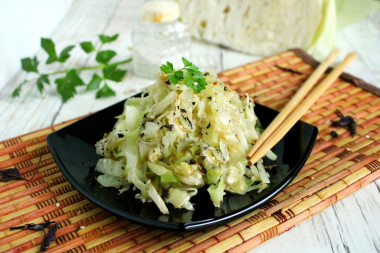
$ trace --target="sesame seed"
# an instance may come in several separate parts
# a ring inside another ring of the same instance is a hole
[[[60,205],[60,203],[58,202],[56,202],[56,206],[59,207]]]
[[[350,148],[346,148],[346,151],[350,151]]]
[[[328,119],[323,123],[327,124],[330,123],[330,120]]]
[[[194,82],[194,85],[197,86],[198,84],[198,82]]]
[[[84,226],[80,226],[80,229],[84,229],[86,227]]]
[[[365,135],[365,138],[369,139],[371,137],[369,135]]]

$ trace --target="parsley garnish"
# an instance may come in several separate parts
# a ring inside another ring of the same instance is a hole
[[[41,73],[38,68],[39,62],[36,56],[21,59],[21,66],[24,71],[28,73],[32,73],[38,77],[24,81],[12,92],[12,97],[16,97],[20,95],[23,85],[31,82],[35,82],[38,90],[42,94],[46,85],[50,85],[52,77],[57,76],[52,82],[56,84],[56,88],[61,97],[63,102],[65,102],[73,97],[77,94],[77,88],[84,85],[86,91],[90,91],[97,90],[96,98],[115,96],[115,91],[109,85],[109,81],[117,82],[121,82],[128,71],[119,68],[120,65],[130,62],[132,58],[116,62],[111,63],[111,60],[118,54],[112,50],[101,50],[103,45],[114,41],[118,38],[118,34],[110,36],[102,34],[98,36],[99,40],[99,47],[95,48],[94,44],[90,41],[84,41],[79,44],[82,50],[87,54],[95,53],[95,60],[100,64],[96,66],[88,66],[77,68],[69,68],[65,66],[65,62],[71,57],[70,53],[75,47],[74,45],[66,46],[58,55],[54,42],[49,38],[41,38],[41,46],[47,55],[46,64],[58,63],[63,68],[61,70],[49,73]],[[88,83],[84,82],[80,76],[81,72],[89,70],[95,71]]]
[[[167,74],[167,78],[171,83],[176,84],[182,81],[185,85],[193,89],[197,93],[205,89],[207,85],[207,83],[203,75],[199,70],[199,68],[189,61],[182,56],[182,60],[184,67],[178,70],[174,70],[173,63],[167,62],[160,67],[161,71]]]

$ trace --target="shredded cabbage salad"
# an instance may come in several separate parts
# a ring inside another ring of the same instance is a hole
[[[226,191],[241,194],[254,190],[261,191],[267,187],[270,181],[261,159],[256,165],[248,166],[246,156],[258,138],[262,130],[254,111],[254,103],[248,95],[241,97],[227,85],[217,78],[216,73],[212,71],[203,73],[208,84],[205,89],[197,93],[182,83],[175,85],[170,83],[167,79],[167,74],[160,72],[155,83],[142,92],[141,97],[130,98],[126,101],[124,111],[121,115],[117,116],[117,121],[112,131],[105,134],[103,139],[96,143],[96,150],[98,154],[104,157],[97,162],[96,171],[103,173],[96,179],[102,186],[118,188],[120,192],[128,190],[131,186],[137,191],[136,198],[146,201],[153,201],[163,214],[170,214],[166,204],[171,204],[176,208],[184,208],[188,210],[195,210],[190,198],[197,194],[198,189],[205,186],[215,207],[220,207]],[[276,160],[276,155],[271,151],[266,154],[270,160]]]

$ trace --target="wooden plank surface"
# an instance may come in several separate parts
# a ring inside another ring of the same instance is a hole
[[[324,213],[318,214],[298,225],[289,231],[256,248],[256,252],[380,252],[380,246],[380,179],[330,207],[326,209]],[[93,100],[94,93],[79,94],[76,98],[63,105],[53,87],[49,88],[42,99],[33,85],[24,88],[22,97],[14,100],[10,99],[11,92],[26,76],[20,71],[6,83],[1,83],[0,104],[0,125],[0,139],[2,140],[70,119],[108,106],[140,90],[152,81],[136,77],[131,70],[122,83],[114,86],[118,93],[117,97],[99,100]],[[96,35],[100,33],[110,34],[115,33],[120,33],[120,39],[113,46],[121,53],[120,57],[127,57],[130,53],[127,48],[131,46],[130,32],[139,14],[137,10],[141,2],[136,0],[132,1],[112,0],[81,0],[73,2],[66,15],[53,32],[51,36],[57,43],[57,47],[61,48],[66,45],[84,40],[95,40]],[[346,52],[353,50],[360,55],[353,65],[348,68],[349,72],[373,84],[380,86],[380,74],[379,70],[380,54],[380,32],[379,23],[373,22],[373,18],[339,31],[337,37],[337,46]],[[243,54],[221,47],[198,41],[194,41],[191,48],[193,61],[203,68],[214,65],[217,71],[234,67],[256,60],[258,57]],[[70,62],[71,66],[79,66],[94,62],[76,49]],[[54,70],[56,66],[52,66],[49,70]],[[42,55],[40,50],[37,55]],[[374,37],[378,39],[368,39]]]

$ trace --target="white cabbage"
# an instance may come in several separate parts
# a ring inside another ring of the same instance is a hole
[[[252,99],[247,96],[241,97],[227,85],[223,84],[212,70],[205,78],[208,83],[205,90],[197,93],[183,84],[175,85],[166,83],[166,76],[163,72],[158,75],[157,81],[143,92],[141,97],[127,99],[123,114],[119,116],[115,128],[96,144],[97,153],[105,157],[98,162],[96,170],[104,174],[98,177],[98,182],[104,186],[120,188],[121,193],[131,185],[140,192],[135,196],[143,201],[153,201],[164,214],[170,213],[165,203],[171,204],[176,208],[194,209],[189,199],[197,193],[197,189],[207,184],[211,200],[217,208],[222,202],[225,191],[241,194],[253,189],[263,190],[269,184],[269,175],[260,161],[257,166],[247,167],[246,155],[260,136]],[[268,152],[267,156],[275,160],[275,154]]]
[[[118,188],[122,186],[129,186],[129,185],[128,181],[123,179],[123,178],[105,174],[106,175],[101,175],[96,178],[96,179],[102,186],[107,187],[113,187]]]
[[[177,0],[179,5],[182,19],[189,24],[191,33],[195,37],[219,44],[244,52],[256,55],[266,56],[280,52],[292,48],[298,47],[319,54],[322,50],[328,52],[334,46],[336,25],[335,1],[330,0],[213,0]],[[361,4],[366,1],[358,0]],[[347,15],[353,16],[351,11]],[[212,9],[212,15],[209,14]]]

